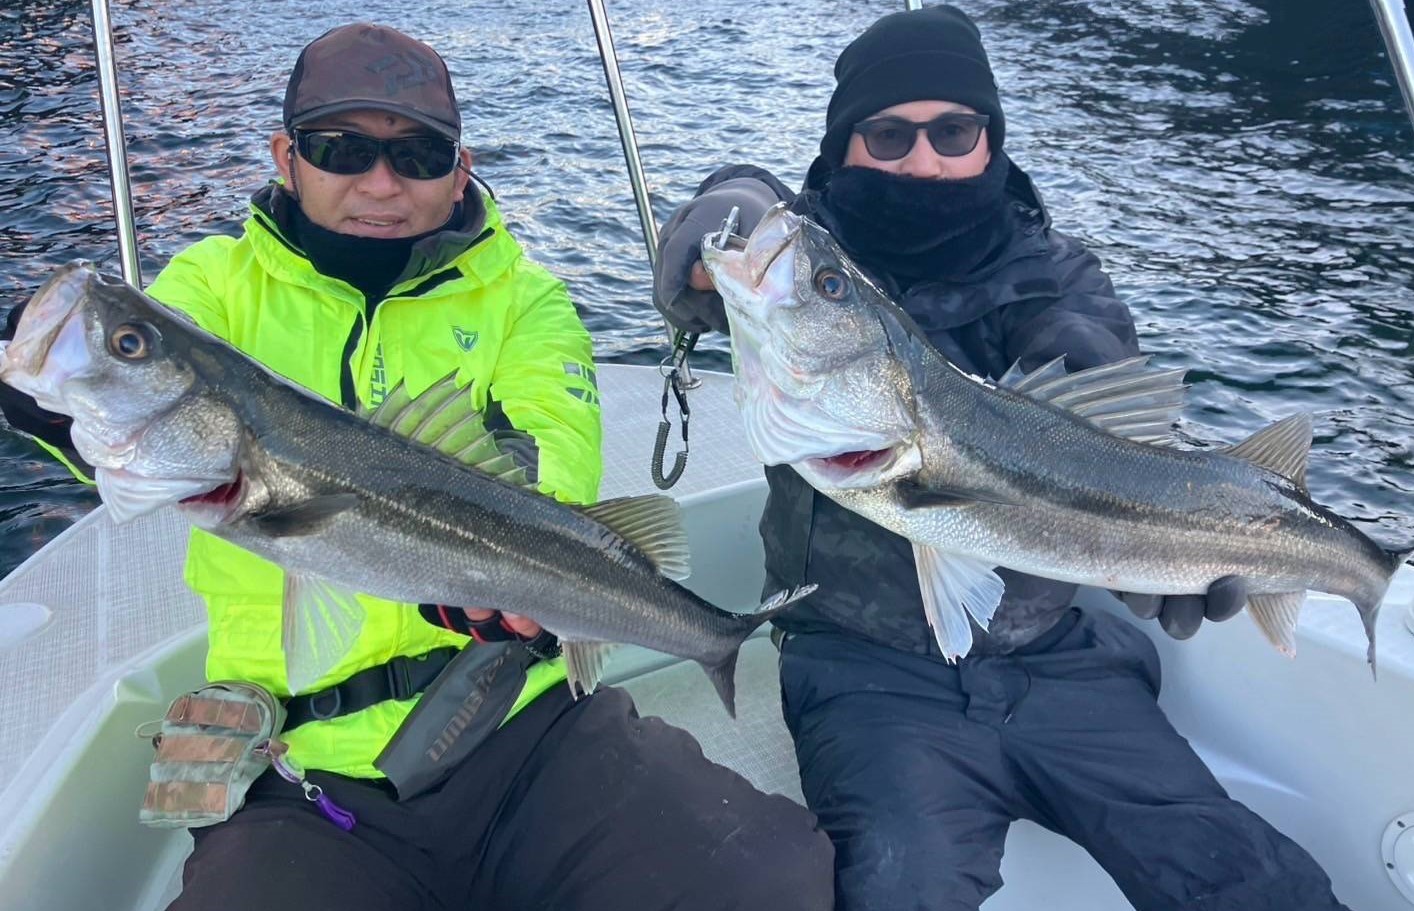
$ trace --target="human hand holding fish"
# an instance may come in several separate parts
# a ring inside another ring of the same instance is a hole
[[[1353,601],[1367,634],[1372,668],[1376,614],[1394,572],[1414,551],[1414,544],[1386,549],[1311,499],[1306,487],[1306,462],[1312,438],[1310,419],[1301,413],[1279,421],[1234,446],[1198,451],[1171,446],[1170,433],[1184,402],[1183,370],[1154,370],[1142,356],[1068,374],[1062,357],[1027,372],[1016,365],[995,382],[961,372],[936,351],[913,321],[858,269],[824,228],[780,205],[767,213],[744,244],[723,244],[725,229],[704,235],[701,258],[723,300],[731,334],[736,397],[753,451],[765,465],[788,465],[816,490],[912,542],[924,609],[943,655],[952,661],[969,653],[976,629],[986,630],[1006,591],[996,567],[1126,593],[1133,609],[1156,612],[1177,638],[1201,621],[1196,600],[1163,596],[1207,596],[1203,614],[1218,620],[1242,597],[1263,634],[1283,653],[1294,652],[1297,615],[1310,588]]]

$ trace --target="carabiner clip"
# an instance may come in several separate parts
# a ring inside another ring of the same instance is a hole
[[[694,333],[681,333],[676,340],[673,353],[660,364],[660,371],[664,377],[664,384],[660,403],[661,419],[655,442],[651,466],[651,475],[656,487],[663,490],[671,488],[681,477],[685,469],[689,450],[689,431],[690,413],[685,386],[682,380],[682,368],[699,335]],[[671,424],[668,415],[668,404],[670,391],[676,401],[680,416],[683,450],[675,454],[674,467],[665,476],[663,472],[664,457]]]

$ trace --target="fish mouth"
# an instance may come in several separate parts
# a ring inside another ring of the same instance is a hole
[[[876,466],[890,458],[894,452],[891,448],[880,450],[856,450],[814,460],[829,468],[844,472],[853,472],[867,469]]]
[[[866,489],[916,473],[921,467],[921,456],[916,446],[908,443],[902,443],[888,448],[851,450],[804,460],[800,467],[812,485],[818,482],[837,489]]]
[[[209,529],[226,523],[238,510],[245,497],[247,485],[245,473],[239,470],[233,480],[215,485],[203,492],[182,498],[176,504],[193,524],[204,529]]]
[[[790,249],[802,226],[803,218],[788,211],[784,203],[779,203],[767,212],[743,246],[717,246],[720,236],[715,232],[704,237],[702,243],[702,262],[716,281],[724,279],[736,285],[743,291],[758,291],[766,281],[773,267],[784,253]]]

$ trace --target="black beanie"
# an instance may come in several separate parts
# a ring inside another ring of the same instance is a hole
[[[995,81],[977,27],[965,13],[952,5],[938,5],[884,15],[844,49],[835,64],[836,87],[828,105],[825,135],[820,144],[821,158],[833,169],[843,161],[854,125],[892,105],[923,100],[953,101],[992,117],[987,128],[990,147],[994,154],[1003,147],[1005,124]]]

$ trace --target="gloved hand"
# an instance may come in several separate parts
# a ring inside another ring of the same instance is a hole
[[[1224,621],[1236,615],[1246,605],[1247,589],[1245,580],[1238,576],[1226,576],[1213,581],[1205,595],[1172,595],[1168,596],[1130,593],[1118,593],[1120,598],[1137,617],[1147,620],[1157,618],[1165,632],[1177,640],[1187,639],[1195,634],[1205,619],[1214,622]]]
[[[70,435],[71,419],[65,415],[50,412],[40,407],[32,397],[0,382],[0,411],[12,429],[39,439],[68,453],[72,453],[74,448]],[[5,325],[0,331],[0,339],[10,340],[14,338],[20,317],[27,303],[20,303],[9,312]]]
[[[714,185],[678,209],[659,232],[659,257],[654,279],[654,303],[674,327],[691,332],[728,331],[722,298],[713,290],[700,262],[701,241],[706,234],[719,230],[734,206],[739,210],[736,234],[748,236],[767,211],[781,199],[768,183],[751,177],[735,177]],[[692,281],[694,266],[697,270],[697,281]]]
[[[559,654],[558,640],[537,622],[527,617],[512,613],[478,608],[460,608],[437,604],[420,604],[419,611],[424,620],[434,625],[469,636],[482,643],[500,641],[520,640],[537,658],[552,658]]]

